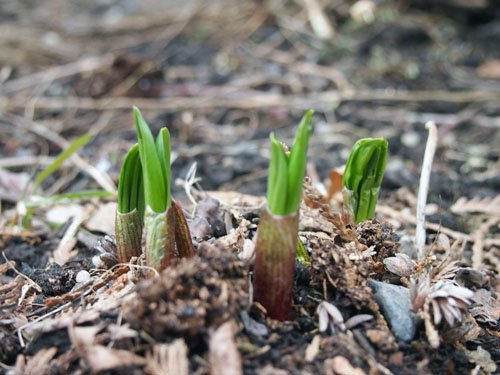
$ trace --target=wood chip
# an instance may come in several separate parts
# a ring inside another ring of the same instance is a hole
[[[308,346],[305,351],[305,360],[308,362],[313,362],[317,355],[318,355],[321,341],[321,336],[319,335],[315,335],[311,342]]]
[[[235,327],[233,322],[229,321],[221,325],[218,329],[211,333],[209,344],[209,351],[210,373],[219,375],[243,375],[242,360],[240,354],[236,346],[235,337]]]
[[[329,375],[367,375],[362,369],[354,367],[351,364],[345,357],[337,356],[332,359],[325,360],[325,373]]]

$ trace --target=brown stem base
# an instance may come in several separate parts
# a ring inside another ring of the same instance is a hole
[[[254,273],[254,300],[260,303],[267,311],[269,317],[282,321],[289,319],[292,307],[292,291],[295,273],[295,266],[298,226],[298,214],[286,216],[277,216],[270,213],[265,207],[261,212],[255,250],[256,254]]]

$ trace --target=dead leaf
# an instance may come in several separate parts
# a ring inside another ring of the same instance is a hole
[[[100,316],[95,310],[86,310],[76,314],[71,310],[68,312],[63,314],[56,319],[44,319],[40,321],[31,323],[23,329],[23,335],[31,339],[39,336],[42,334],[52,332],[61,329],[68,328],[69,334],[72,335],[72,326],[76,324],[82,324],[96,319]],[[22,324],[17,326],[19,327],[27,323],[26,321]]]
[[[55,347],[40,349],[33,357],[29,358],[27,362],[25,362],[25,358],[21,357],[16,362],[15,374],[32,375],[44,375],[49,373],[50,365],[50,361],[53,359],[57,352],[57,348]]]
[[[10,305],[16,305],[18,302],[22,292],[23,286],[27,285],[26,280],[22,276],[18,275],[15,279],[11,281],[0,286],[0,301],[3,308],[7,308]]]
[[[89,346],[93,345],[95,338],[96,334],[103,328],[99,326],[90,326],[88,327],[74,327],[70,329],[70,337],[73,344],[78,347],[83,346]]]
[[[222,205],[239,207],[249,207],[260,208],[266,200],[262,197],[252,195],[239,193],[234,191],[207,191],[206,194],[214,198],[219,201]]]
[[[211,374],[232,375],[243,375],[242,359],[236,345],[235,336],[235,326],[232,321],[228,321],[211,333],[209,344],[209,352],[210,372]]]
[[[490,79],[495,79],[500,80],[500,60],[496,59],[497,60],[493,59],[492,60],[488,60],[484,62],[477,68],[477,72],[480,77]]]
[[[334,195],[342,191],[342,177],[343,177],[342,173],[341,173],[334,169],[330,171],[329,178],[327,200],[328,201],[330,201]]]
[[[64,224],[68,222],[72,217],[84,217],[86,209],[82,206],[77,204],[69,204],[67,205],[56,205],[52,207],[46,212],[45,216],[48,221],[55,224]]]
[[[137,337],[139,334],[137,331],[132,329],[128,327],[128,324],[122,325],[112,324],[107,327],[107,329],[111,335],[111,340],[116,341],[131,338]]]
[[[500,319],[500,301],[497,294],[489,291],[485,289],[480,289],[475,292],[473,297],[474,305],[470,310],[471,315],[479,322],[481,323],[490,325],[492,328],[496,327],[498,322]]]
[[[115,218],[117,207],[117,202],[110,202],[108,203],[99,205],[99,208],[91,214],[89,219],[86,221],[85,226],[88,230],[93,231],[101,232],[110,235],[115,235]]]
[[[490,197],[474,197],[471,199],[464,197],[459,198],[450,208],[451,212],[456,214],[475,213],[482,213],[496,216],[500,215],[500,195],[495,196],[494,198]]]
[[[169,344],[160,344],[154,345],[152,354],[148,353],[146,356],[147,363],[146,372],[152,375],[189,375],[189,370],[188,349],[183,339],[178,339]]]
[[[84,354],[85,360],[91,369],[92,373],[96,373],[102,371],[126,367],[133,366],[143,366],[147,364],[146,359],[126,350],[122,350],[114,349],[99,345],[95,345],[84,348]]]
[[[325,360],[324,370],[327,375],[367,375],[362,369],[354,367],[351,364],[345,357],[337,356],[332,359]]]
[[[249,227],[251,224],[250,222],[242,217],[238,218],[238,224],[237,228],[233,228],[227,235],[219,238],[218,240],[222,243],[224,247],[231,249],[243,249],[245,242],[248,238],[250,232]]]
[[[401,277],[410,277],[415,271],[415,267],[413,262],[408,255],[402,253],[398,253],[393,257],[384,258],[383,263],[387,270],[392,273]]]
[[[0,200],[11,202],[16,202],[20,200],[26,188],[29,181],[29,175],[26,173],[14,173],[1,168],[0,169]]]

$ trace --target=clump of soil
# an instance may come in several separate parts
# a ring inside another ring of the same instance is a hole
[[[398,237],[389,223],[384,221],[383,222],[373,219],[373,220],[362,222],[356,227],[357,239],[360,243],[368,247],[372,247],[375,252],[374,260],[379,262],[388,257],[394,256],[399,250],[399,246]]]
[[[181,261],[177,266],[168,268],[162,273],[161,277],[142,282],[137,287],[137,292],[132,299],[126,302],[124,306],[124,317],[134,328],[143,330],[159,341],[167,336],[182,336],[190,339],[206,334],[209,329],[216,328],[224,322],[237,315],[239,311],[246,310],[249,304],[248,287],[248,275],[246,267],[232,254],[218,245],[210,245],[203,242],[198,249],[199,256],[191,259]]]

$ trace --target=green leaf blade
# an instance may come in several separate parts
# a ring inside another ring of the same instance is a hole
[[[92,139],[92,135],[88,134],[79,137],[73,142],[61,153],[57,157],[47,168],[38,175],[36,179],[34,188],[33,193],[36,193],[40,187],[43,181],[49,176],[58,170],[60,166],[76,152],[83,147]]]
[[[142,116],[138,108],[134,106],[134,117],[137,133],[141,161],[143,168],[144,193],[145,201],[145,205],[150,207],[155,213],[164,212],[167,206],[166,193],[166,188],[163,174],[161,173],[162,169],[161,163],[158,154],[154,138],[148,125]]]
[[[170,146],[170,134],[167,128],[165,127],[160,130],[160,132],[157,137],[156,142],[156,147],[162,170],[162,173],[165,187],[166,201],[166,207],[170,207],[171,203],[171,180],[170,157],[171,153]]]
[[[129,151],[125,157],[120,174],[118,189],[118,209],[120,213],[127,213],[133,210],[137,205],[136,197],[137,197],[139,187],[138,185],[142,184],[142,167],[140,162],[139,147],[136,143]]]
[[[287,196],[288,164],[288,160],[283,146],[273,133],[271,136],[271,144],[273,155],[276,160],[276,174],[273,188],[271,190],[270,194],[271,194],[268,205],[272,213],[276,215],[286,215]]]
[[[307,156],[309,138],[312,131],[312,119],[314,112],[313,110],[308,110],[303,117],[300,124],[291,150],[288,167],[288,185],[287,189],[288,193],[287,208],[287,213],[290,214],[297,211],[301,201],[303,180],[306,172]]]

